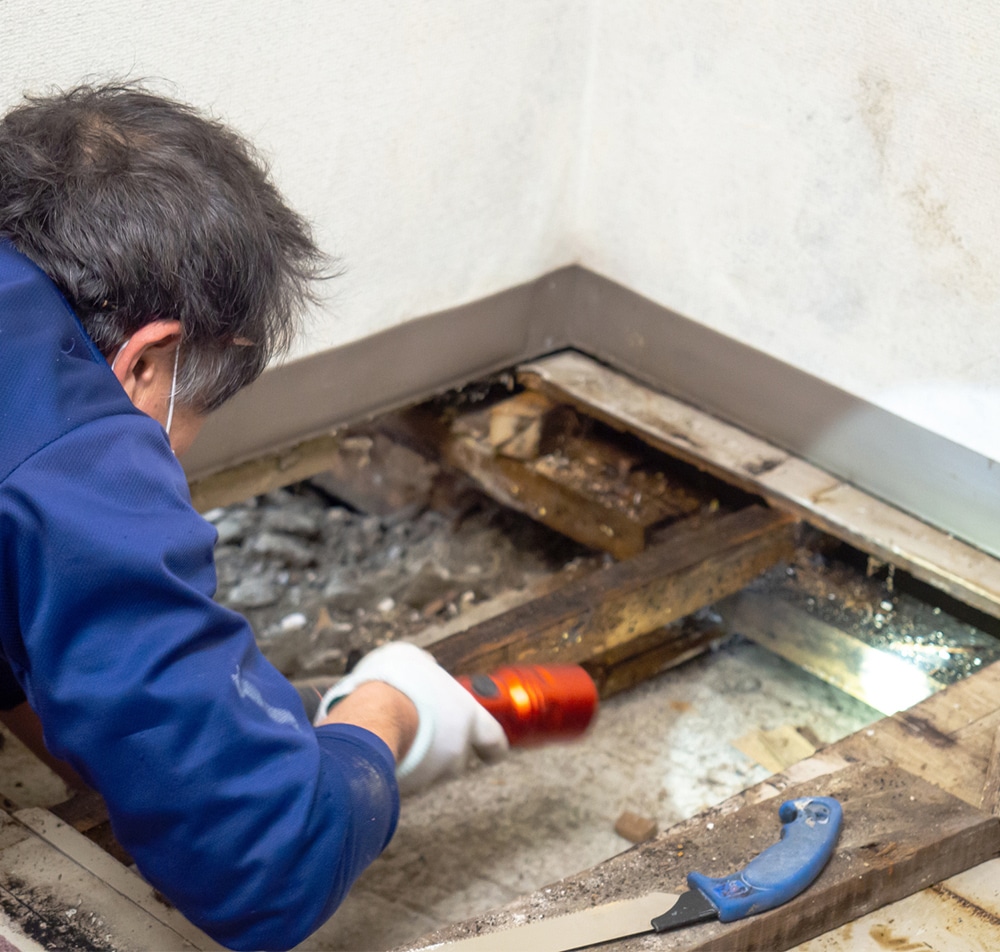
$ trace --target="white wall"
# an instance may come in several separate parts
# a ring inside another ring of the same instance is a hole
[[[111,75],[159,77],[181,98],[209,107],[251,136],[272,157],[278,182],[348,269],[297,351],[300,356],[343,344],[422,315],[474,300],[575,260],[691,318],[995,459],[1000,459],[1000,327],[1000,66],[993,5],[987,0],[846,0],[835,4],[790,0],[300,0],[178,0],[169,4],[103,0],[82,4],[0,0],[0,109],[28,90]]]
[[[585,177],[575,227],[582,263],[671,308],[990,457],[1000,460],[1000,62],[995,5],[988,0],[805,3],[800,0],[602,0],[595,29],[599,38],[589,92]]]
[[[297,353],[311,353],[434,311],[464,303],[532,278],[569,261],[565,214],[574,176],[587,30],[580,3],[569,0],[283,0],[176,0],[170,3],[121,0],[39,4],[36,0],[0,0],[0,111],[19,99],[23,92],[71,85],[86,77],[152,77],[159,89],[217,113],[251,137],[273,161],[275,176],[292,203],[315,221],[322,244],[340,257],[348,272],[332,286],[330,306],[315,318]]]

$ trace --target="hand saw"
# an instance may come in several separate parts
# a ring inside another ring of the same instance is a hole
[[[737,873],[715,879],[693,871],[686,877],[690,890],[679,895],[659,892],[596,906],[581,911],[533,921],[481,935],[427,947],[445,952],[565,952],[648,932],[662,932],[717,918],[725,923],[777,907],[799,894],[815,880],[833,853],[842,821],[842,807],[835,798],[819,797],[785,801],[778,810],[782,825],[780,840],[759,854]]]

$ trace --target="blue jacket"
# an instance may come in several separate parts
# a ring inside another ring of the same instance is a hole
[[[361,871],[382,851],[394,832],[399,806],[393,758],[382,740],[356,726],[310,727],[295,689],[262,657],[245,620],[215,603],[214,529],[192,509],[184,475],[159,424],[135,409],[62,296],[40,270],[0,238],[0,654],[42,721],[49,750],[70,763],[104,796],[116,835],[151,883],[216,940],[233,948],[284,949],[302,940],[329,916]]]

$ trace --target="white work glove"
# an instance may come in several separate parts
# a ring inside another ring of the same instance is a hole
[[[444,670],[429,653],[410,643],[390,642],[367,654],[351,672],[326,692],[320,704],[315,723],[323,720],[335,702],[346,696],[363,683],[377,681],[389,684],[407,696],[415,705],[419,718],[418,729],[411,746],[396,771],[400,792],[404,795],[424,789],[439,779],[458,775],[466,768],[474,753],[489,763],[505,757],[509,747],[503,728],[473,697],[470,693]]]

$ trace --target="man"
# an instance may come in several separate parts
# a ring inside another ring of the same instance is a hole
[[[206,415],[256,377],[293,337],[297,316],[324,264],[304,222],[285,206],[250,147],[231,131],[185,106],[131,85],[106,85],[27,100],[0,120],[0,704],[5,722],[71,779],[79,778],[104,796],[116,835],[148,879],[212,937],[233,948],[287,948],[302,940],[329,916],[363,868],[385,848],[397,821],[399,787],[417,789],[463,768],[473,751],[490,760],[507,750],[502,730],[426,653],[399,643],[375,651],[327,694],[313,728],[296,691],[259,653],[246,620],[214,603],[213,529],[192,510],[183,473],[175,458],[190,445]]]

